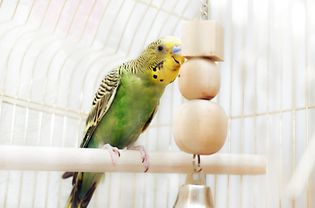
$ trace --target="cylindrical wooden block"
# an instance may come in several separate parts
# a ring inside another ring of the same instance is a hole
[[[191,58],[183,64],[180,71],[179,80],[179,89],[181,93],[185,98],[190,99],[205,99],[209,100],[216,96],[219,90],[220,86],[220,75],[218,67],[216,63],[208,59],[202,58]]]
[[[189,57],[207,57],[212,59],[216,61],[223,61],[224,57],[224,47],[223,42],[224,38],[223,27],[214,21],[210,20],[194,20],[192,21],[187,21],[182,24],[182,52],[184,56]]]
[[[174,123],[174,133],[175,141],[178,147],[183,151],[194,154],[205,155],[212,154],[218,151],[224,144],[227,132],[227,125],[228,119],[224,111],[218,104],[204,100],[193,100],[186,103],[182,104],[175,114]]]

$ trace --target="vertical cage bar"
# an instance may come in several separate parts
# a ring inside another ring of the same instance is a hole
[[[309,12],[310,9],[308,9],[309,7],[310,1],[306,0],[304,1],[305,9],[305,32],[304,30],[305,38],[305,44],[305,49],[304,47],[305,53],[305,58],[304,62],[305,62],[304,82],[304,86],[305,106],[305,121],[306,141],[306,145],[305,150],[309,144],[309,137],[310,139],[309,130],[309,118],[310,112],[309,108],[310,104],[310,97],[309,92],[310,88],[309,79],[310,75],[309,70],[309,48],[310,40],[309,35],[310,31],[309,27],[310,27],[308,18],[310,17]],[[307,208],[311,208],[312,206],[312,190],[310,184],[310,179],[308,179],[306,190],[306,202]]]
[[[229,92],[230,90],[229,111],[229,116],[232,116],[232,106],[233,102],[232,98],[233,82],[233,69],[230,69],[230,87]],[[227,11],[230,11],[229,25],[231,34],[232,34],[233,34],[233,19],[232,10],[233,12],[232,5],[232,0],[228,0],[228,6]],[[231,35],[230,42],[230,47],[231,45],[230,52],[229,56],[230,55],[229,60],[231,68],[232,68],[233,64],[233,45],[234,39],[232,35]],[[230,175],[228,175],[227,178],[227,208],[230,208],[230,192],[229,194],[230,186]],[[230,119],[230,125],[228,131],[228,142],[227,140],[228,148],[228,153],[231,153],[231,135],[232,137],[231,130],[232,123]]]

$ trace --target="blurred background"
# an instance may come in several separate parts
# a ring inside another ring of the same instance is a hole
[[[90,108],[92,99],[100,81],[109,70],[128,59],[136,57],[147,44],[158,37],[168,35],[181,36],[181,25],[184,20],[199,19],[200,13],[201,1],[195,0],[1,0],[0,8],[0,144],[77,147],[81,140],[87,113]],[[221,77],[221,90],[215,101],[221,105],[229,116],[229,129],[227,141],[220,152],[229,153],[250,153],[264,155],[268,159],[267,174],[260,176],[207,175],[207,184],[211,187],[216,208],[306,208],[315,207],[315,179],[313,175],[304,191],[296,200],[290,200],[283,195],[288,182],[315,129],[315,0],[209,0],[209,18],[221,23],[225,30],[225,61],[220,63]],[[173,207],[179,186],[185,182],[185,175],[179,174],[106,173],[106,178],[91,201],[90,207],[120,207],[149,208]],[[71,180],[60,180],[61,172],[0,171],[0,207],[12,208],[17,207],[63,207],[71,189]],[[150,127],[141,137],[138,143],[144,145],[148,151],[179,151],[172,138],[172,121],[175,110],[183,101],[176,82],[167,89],[163,96],[158,113]]]

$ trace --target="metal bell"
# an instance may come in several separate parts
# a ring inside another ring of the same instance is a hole
[[[201,173],[202,169],[200,166],[200,155],[193,155],[193,172],[187,175],[186,180],[186,184],[182,185],[179,190],[179,192],[177,196],[177,198],[173,207],[176,208],[214,208],[213,203],[210,187],[206,186],[206,178],[205,174]]]
[[[193,174],[188,174],[186,180],[186,184],[182,185],[179,190],[176,201],[175,200],[174,208],[214,208],[213,203],[211,191],[209,187],[205,185],[205,175],[200,173],[191,173]]]

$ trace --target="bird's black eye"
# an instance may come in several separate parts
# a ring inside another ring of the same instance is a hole
[[[158,51],[163,51],[164,47],[161,45],[158,46]]]

